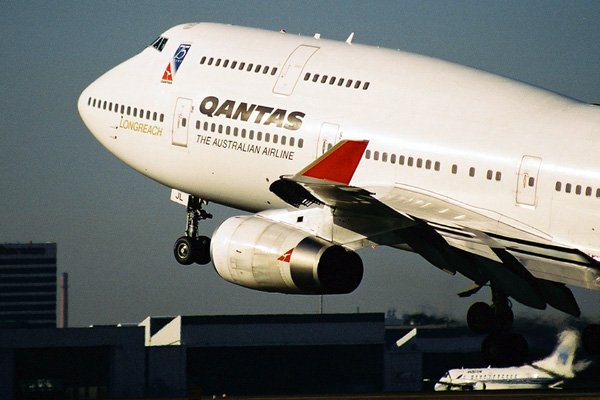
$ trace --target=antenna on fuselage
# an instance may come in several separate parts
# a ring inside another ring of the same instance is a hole
[[[347,37],[346,43],[351,44],[352,44],[352,41],[354,37],[354,32],[351,32],[351,33],[348,38]]]

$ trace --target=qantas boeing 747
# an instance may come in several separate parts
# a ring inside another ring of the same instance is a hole
[[[352,35],[345,42],[211,23],[196,23],[172,27],[137,55],[108,71],[83,91],[78,103],[79,114],[93,135],[116,157],[146,176],[172,189],[172,199],[187,206],[187,233],[175,242],[174,253],[179,264],[212,262],[219,275],[230,282],[256,290],[305,294],[335,294],[352,292],[362,280],[363,263],[354,250],[375,244],[416,252],[445,273],[466,275],[475,285],[460,295],[467,296],[483,286],[491,286],[492,304],[474,303],[466,317],[473,331],[492,333],[487,345],[489,354],[523,353],[526,344],[520,335],[511,334],[510,298],[538,310],[550,306],[577,317],[581,311],[567,284],[600,290],[600,164],[593,151],[600,138],[600,108],[495,75],[423,56],[351,43]],[[198,222],[210,216],[203,208],[210,201],[256,214],[227,219],[210,238],[199,235]]]

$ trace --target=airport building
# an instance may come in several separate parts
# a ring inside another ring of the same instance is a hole
[[[57,248],[56,243],[29,243],[27,244],[0,244],[0,327],[56,327],[57,291]]]
[[[467,328],[386,326],[383,314],[356,314],[201,316],[149,317],[140,324],[59,329],[53,328],[0,329],[0,399],[28,400],[33,399],[168,398],[211,398],[215,396],[330,394],[369,393],[416,391],[431,389],[425,379],[439,379],[447,369],[465,366],[482,367],[480,351],[482,336],[472,334]],[[528,339],[533,357],[549,355],[557,341],[553,334],[532,332]],[[597,382],[600,377],[596,374],[588,381]]]

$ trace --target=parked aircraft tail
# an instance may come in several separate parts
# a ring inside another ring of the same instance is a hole
[[[545,359],[537,361],[532,364],[535,367],[556,375],[568,378],[573,378],[577,372],[581,371],[589,365],[590,361],[583,361],[574,363],[574,359],[577,348],[579,347],[580,341],[579,332],[572,330],[565,330],[559,334],[559,343],[554,352]]]

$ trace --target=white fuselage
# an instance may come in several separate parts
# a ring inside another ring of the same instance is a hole
[[[600,107],[584,104],[531,86],[439,60],[397,51],[261,30],[214,24],[189,24],[175,27],[161,35],[168,40],[161,52],[152,46],[103,75],[82,93],[78,106],[86,125],[104,146],[132,168],[163,184],[220,204],[251,211],[286,207],[284,202],[268,190],[270,185],[282,175],[297,173],[340,139],[369,140],[368,147],[351,183],[373,192],[378,199],[398,211],[412,208],[426,211],[430,221],[456,222],[491,234],[579,249],[588,254],[600,257],[600,162],[593,151],[600,136]],[[398,193],[402,189],[440,200],[439,204]],[[165,70],[176,57],[178,69]]]
[[[527,365],[527,366],[503,368],[495,368],[453,369],[448,371],[435,385],[435,391],[454,390],[493,390],[516,389],[537,389],[548,388],[558,383],[561,379],[537,368]]]

